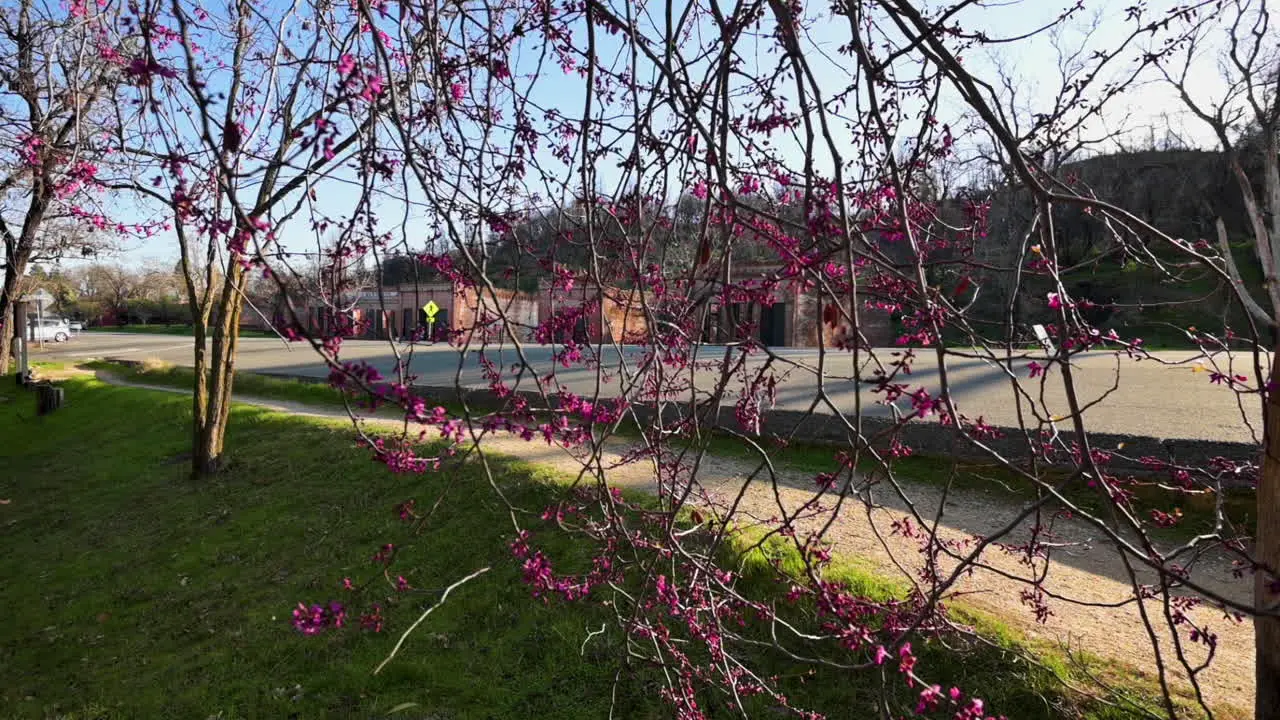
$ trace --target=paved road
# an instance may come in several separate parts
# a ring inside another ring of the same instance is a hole
[[[1250,442],[1252,435],[1244,417],[1260,428],[1256,403],[1241,408],[1234,393],[1209,381],[1209,372],[1192,370],[1192,352],[1172,351],[1159,355],[1164,361],[1185,363],[1174,367],[1097,353],[1076,358],[1073,374],[1081,399],[1094,404],[1086,412],[1087,427],[1094,431],[1155,437]],[[1018,409],[1008,372],[998,366],[960,358],[948,359],[948,378],[959,410],[971,417],[981,416],[992,425],[1018,426]],[[48,343],[39,358],[70,360],[91,358],[158,359],[181,365],[192,364],[191,339],[178,336],[86,333],[61,346]],[[329,370],[308,347],[267,338],[243,338],[237,366],[244,371],[323,377]],[[777,407],[788,409],[807,410],[818,388],[818,352],[806,348],[781,349],[774,367],[785,375],[778,384]],[[452,386],[462,355],[447,344],[415,347],[410,367],[420,385]],[[822,382],[838,408],[851,413],[859,395],[849,354],[827,353]],[[1011,368],[1024,390],[1039,406],[1046,420],[1066,411],[1061,379],[1055,374],[1045,383],[1029,379],[1028,360],[1017,360]],[[343,359],[367,361],[389,376],[395,364],[391,347],[386,341],[349,341],[343,345]],[[922,353],[911,376],[902,379],[913,390],[922,386],[935,391],[940,381],[932,352]],[[559,369],[556,376],[575,392],[591,395],[597,385],[594,371]],[[525,349],[531,366],[541,376],[553,371],[550,348],[535,346]],[[484,386],[474,354],[461,366],[464,385]],[[861,399],[865,412],[882,415],[890,410],[874,404],[879,398],[862,385]],[[518,358],[510,348],[491,356],[510,370]],[[696,373],[699,387],[712,385],[717,374],[709,369]],[[1252,376],[1249,358],[1236,357],[1234,372]],[[618,383],[611,379],[599,387],[602,396],[616,395]],[[609,349],[603,366],[617,371],[619,356]],[[625,362],[634,363],[639,353],[624,352]],[[723,350],[708,350],[705,359],[719,358]],[[886,362],[893,350],[877,351]],[[520,385],[533,390],[529,376]],[[1030,414],[1026,400],[1021,412]]]

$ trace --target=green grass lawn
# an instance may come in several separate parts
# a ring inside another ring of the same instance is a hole
[[[353,446],[345,426],[237,405],[231,417],[229,467],[214,481],[195,483],[186,476],[190,403],[185,396],[109,386],[88,378],[66,380],[67,405],[52,416],[35,418],[30,396],[7,385],[0,391],[0,527],[0,604],[8,615],[0,626],[0,716],[44,718],[539,718],[608,718],[623,643],[606,607],[533,601],[507,548],[513,531],[508,514],[473,465],[418,477],[394,476]],[[983,625],[993,644],[917,640],[918,669],[937,682],[979,690],[992,712],[1017,717],[1121,717],[1125,714],[1067,691],[1058,677],[1072,672],[1058,658],[1046,657],[1050,670],[1025,661],[1013,634],[988,621]],[[394,568],[418,589],[387,610],[387,633],[340,632],[303,637],[288,624],[295,603],[344,599],[340,578],[374,581],[375,597],[394,594],[369,561],[385,541],[403,546]],[[811,670],[769,654],[748,658],[778,677],[794,702],[843,717],[870,717],[877,701],[869,674]],[[500,459],[497,476],[514,504],[535,511],[554,501],[563,487],[557,479],[519,462]],[[634,666],[621,673],[614,718],[666,718],[671,712],[656,699],[660,672]],[[383,674],[371,676],[402,630],[452,582],[485,565],[494,570],[458,590],[414,635]],[[392,507],[409,497],[428,503],[448,484],[449,501],[420,535],[413,535],[396,517]],[[541,549],[570,562],[587,558],[582,542],[530,517]],[[869,594],[889,594],[891,586],[848,564],[831,576]],[[765,553],[794,564],[781,546],[751,556],[746,581],[767,594]],[[710,696],[703,703],[713,717],[733,716],[722,701]],[[604,624],[607,631],[583,647],[586,634]],[[757,705],[758,716],[775,717],[775,710]]]
[[[85,332],[108,332],[142,334],[179,335],[189,337],[194,335],[193,326],[178,324],[169,325],[159,324],[152,325],[109,325],[89,327],[85,328]],[[239,334],[244,337],[277,337],[274,333],[251,328],[242,328]]]
[[[324,407],[339,408],[345,407],[340,393],[325,382],[314,382],[247,372],[236,372],[232,393],[258,398],[300,403]],[[86,368],[105,371],[130,382],[177,388],[190,391],[194,382],[194,372],[191,368],[159,363],[124,364],[105,361],[92,361],[82,364]]]
[[[455,499],[471,511],[443,513],[427,533],[412,539],[392,511],[395,503],[439,489],[448,478],[432,475],[412,482],[374,467],[338,424],[319,423],[238,406],[232,422],[233,463],[215,483],[192,484],[186,477],[188,398],[72,380],[65,408],[49,418],[33,419],[17,401],[0,405],[0,497],[11,502],[1,507],[0,604],[9,614],[0,633],[0,664],[6,668],[0,706],[17,717],[379,717],[403,703],[417,703],[410,717],[469,717],[604,716],[609,696],[598,687],[613,678],[598,662],[583,662],[578,653],[587,622],[600,622],[588,607],[567,611],[532,601],[504,544],[511,525],[473,475],[461,479]],[[374,574],[369,557],[384,541],[405,545],[396,567],[414,586],[428,589],[388,613],[388,633],[342,632],[306,639],[289,626],[290,609],[298,602],[343,599],[340,578],[367,579]],[[422,604],[431,604],[443,586],[486,564],[494,571],[456,592],[379,677],[369,675]],[[549,491],[534,480],[511,487],[516,502],[538,502]]]

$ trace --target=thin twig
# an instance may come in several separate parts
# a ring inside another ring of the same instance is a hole
[[[490,567],[486,566],[463,578],[446,588],[440,600],[426,610],[402,635],[388,656],[374,670],[372,674],[376,675],[395,657],[407,638],[432,612],[443,604],[454,589],[489,571]]]

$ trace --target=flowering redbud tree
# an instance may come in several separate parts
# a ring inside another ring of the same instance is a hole
[[[153,223],[126,223],[109,218],[112,208],[102,185],[112,163],[112,128],[118,119],[109,110],[121,69],[96,51],[100,44],[118,41],[118,33],[112,22],[114,3],[76,3],[70,9],[37,0],[16,0],[0,7],[0,194],[0,236],[4,249],[4,278],[0,298],[0,375],[8,371],[13,331],[12,305],[19,300],[21,280],[33,261],[53,261],[67,254],[92,254],[106,230],[113,234],[147,235],[158,229]]]
[[[192,475],[207,476],[220,467],[233,382],[239,330],[252,274],[285,273],[288,264],[279,242],[279,229],[288,222],[308,222],[319,233],[331,226],[344,226],[344,234],[359,233],[369,212],[367,198],[352,204],[363,217],[339,215],[321,194],[326,184],[350,183],[367,191],[378,156],[377,123],[386,92],[385,78],[357,60],[381,41],[354,11],[336,12],[326,2],[304,3],[268,12],[247,1],[208,6],[178,2],[131,6],[116,21],[128,34],[124,42],[101,50],[122,65],[124,81],[116,98],[117,107],[134,108],[135,119],[120,131],[119,151],[142,162],[127,187],[171,221],[195,332]]]
[[[1231,308],[1248,303],[1228,245],[1183,239],[1095,191],[1063,155],[1222,14],[1223,4],[1206,0],[1154,13],[1139,5],[1119,10],[1111,34],[1061,64],[1061,85],[1028,111],[984,71],[983,53],[1063,31],[1082,18],[1083,1],[1028,27],[996,33],[987,4],[859,0],[809,7],[797,2],[474,1],[360,2],[346,4],[154,8],[133,20],[144,43],[127,63],[145,116],[135,129],[158,168],[136,189],[171,208],[188,269],[193,239],[204,245],[203,268],[221,258],[228,282],[201,322],[217,312],[211,361],[197,332],[197,424],[198,472],[216,468],[246,272],[275,279],[285,300],[276,330],[319,351],[349,400],[361,444],[392,471],[417,477],[430,503],[408,498],[396,511],[420,527],[451,508],[440,477],[463,461],[483,468],[498,500],[508,502],[492,455],[553,446],[576,478],[554,505],[511,509],[510,554],[536,599],[609,607],[628,662],[658,667],[675,716],[705,717],[711,707],[816,716],[754,658],[770,656],[873,678],[881,716],[992,717],[1019,709],[987,707],[982,687],[944,688],[917,652],[927,643],[983,640],[950,609],[970,596],[1034,629],[1068,617],[1089,649],[1142,666],[1159,687],[1157,711],[1099,687],[1081,689],[1138,715],[1208,714],[1253,692],[1249,622],[1274,623],[1276,539],[1260,531],[1275,516],[1273,459],[1260,460],[1247,429],[1270,398],[1269,359],[1256,321],[1183,329],[1192,352],[1166,356],[1105,321],[1108,301],[1081,295],[1077,278],[1107,263],[1182,282],[1191,268],[1232,288]],[[354,267],[410,251],[422,276],[451,286],[452,320],[441,332],[388,342],[389,364],[344,359],[344,340],[368,329],[351,313]],[[1169,365],[1237,406],[1244,434],[1225,443],[1166,446],[1116,425],[1110,413],[1132,373]],[[315,597],[297,607],[293,624],[308,636],[345,625],[384,630],[386,607]],[[852,548],[876,557],[908,590],[889,601],[832,578],[833,559]],[[453,404],[423,387],[415,358],[449,346]],[[316,237],[317,282],[303,282],[281,233],[296,225]],[[593,553],[585,565],[554,556],[538,539],[551,528],[578,534]],[[974,484],[1017,492],[1020,503],[963,515]],[[1260,482],[1257,543],[1225,502]],[[828,466],[800,477],[787,464],[798,443],[825,441]],[[1101,238],[1088,261],[1070,260],[1068,220]],[[392,538],[373,555],[380,576],[404,590]],[[742,558],[781,549],[763,589]],[[377,430],[357,407],[395,409],[398,431]],[[977,158],[995,160],[955,188],[942,175]],[[1257,718],[1280,718],[1274,696],[1257,682]],[[1273,667],[1275,637],[1259,634],[1257,673]],[[909,463],[922,453],[944,456],[922,483]],[[976,382],[1006,388],[995,405],[965,392]],[[726,438],[750,458],[725,471]],[[341,185],[349,190],[326,204],[316,198]]]

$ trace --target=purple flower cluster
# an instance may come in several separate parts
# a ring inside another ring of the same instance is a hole
[[[342,604],[334,600],[325,605],[315,604],[308,606],[300,602],[292,614],[292,625],[300,632],[305,635],[314,635],[330,628],[339,628],[344,626],[346,622],[346,610]]]

